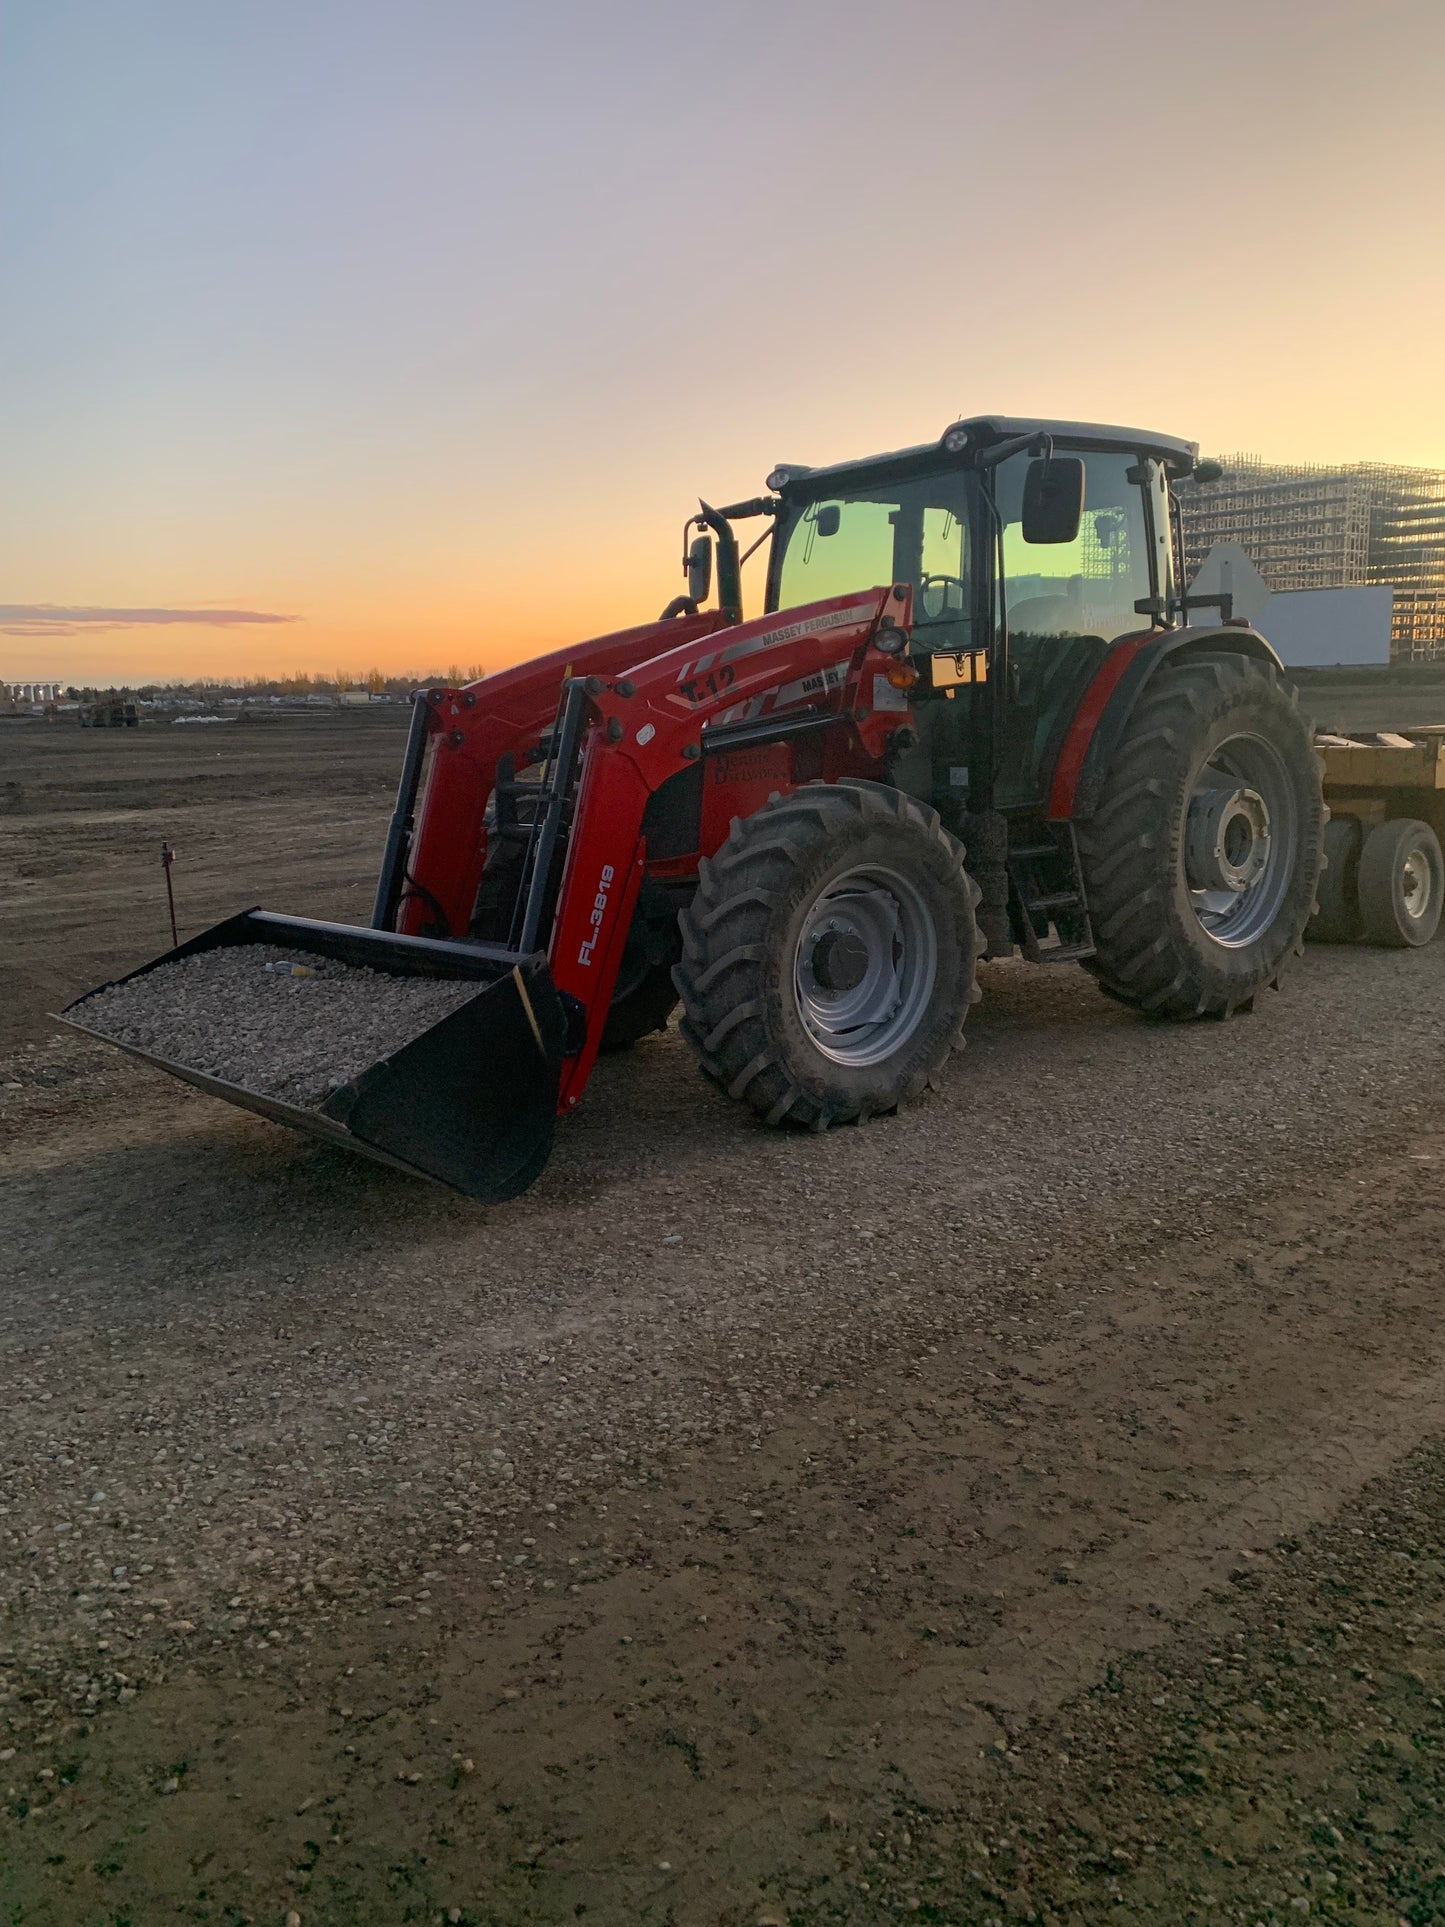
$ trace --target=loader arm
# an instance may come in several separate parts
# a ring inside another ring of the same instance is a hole
[[[584,749],[550,952],[553,983],[577,1019],[577,1047],[563,1066],[559,1110],[576,1108],[595,1059],[647,861],[644,819],[649,800],[669,779],[699,764],[719,770],[734,744],[780,741],[807,730],[827,738],[832,772],[882,777],[896,733],[912,724],[908,697],[885,681],[902,661],[897,651],[912,608],[908,588],[885,587],[841,597],[728,628],[725,637],[695,637],[589,692],[591,722]],[[728,832],[726,812],[702,815],[697,863],[712,854]],[[887,618],[892,653],[873,646]],[[785,776],[774,787],[793,787]]]
[[[425,768],[421,769],[414,828],[406,835],[386,917],[389,926],[405,934],[465,938],[487,854],[486,813],[504,757],[522,767],[554,720],[562,688],[570,675],[612,677],[668,645],[694,645],[728,624],[724,615],[714,611],[621,630],[535,659],[461,689],[430,689],[416,699],[427,704]],[[404,797],[397,803],[400,817],[412,816],[412,799]]]

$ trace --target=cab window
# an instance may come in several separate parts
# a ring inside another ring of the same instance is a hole
[[[894,505],[877,500],[837,499],[809,503],[791,529],[780,576],[779,608],[800,606],[868,587],[887,585],[893,581]]]
[[[1138,459],[1131,454],[1090,454],[1086,458],[1085,504],[1078,535],[1072,543],[1033,545],[1024,541],[1021,522],[1023,488],[1029,457],[1020,454],[1001,465],[995,491],[1002,524],[1008,624],[1013,636],[1090,637],[1106,643],[1148,625],[1134,605],[1151,594],[1149,543],[1141,489],[1126,478]]]
[[[795,607],[857,590],[907,581],[913,588],[913,643],[916,651],[959,650],[968,646],[970,549],[967,490],[972,484],[956,471],[948,472],[813,502],[800,509],[780,535],[783,546],[777,578],[777,608]]]

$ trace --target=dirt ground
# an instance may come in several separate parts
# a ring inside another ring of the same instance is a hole
[[[183,933],[249,903],[364,919],[402,736],[371,719],[229,730],[0,736],[22,807],[0,817],[7,1054],[0,1054],[0,1921],[11,1927],[151,1927],[151,1922],[716,1927],[932,1922],[1445,1922],[1445,1123],[1439,1111],[1445,952],[1314,951],[1252,1018],[1175,1030],[1134,1020],[1074,971],[990,966],[967,1053],[945,1092],[896,1119],[819,1138],[768,1133],[700,1081],[673,1033],[605,1064],[534,1191],[486,1211],[233,1111],[42,1020],[45,1008],[165,946],[157,846],[176,843]]]
[[[80,730],[72,724],[0,723],[0,1050],[41,1034],[44,1017],[70,998],[171,946],[160,846],[167,841],[177,853],[172,876],[180,935],[190,935],[240,908],[284,906],[305,915],[368,923],[379,860],[405,742],[408,711],[398,705],[346,714],[287,712],[254,723],[147,724],[136,730]]]

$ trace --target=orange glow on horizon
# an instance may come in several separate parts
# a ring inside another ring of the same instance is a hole
[[[316,676],[415,673],[420,680],[441,675],[449,664],[480,664],[489,673],[571,643],[651,619],[681,587],[679,529],[695,498],[680,483],[671,514],[659,502],[627,528],[604,519],[565,536],[565,567],[550,540],[518,542],[505,562],[480,543],[464,577],[454,556],[438,557],[436,579],[406,590],[374,559],[360,568],[361,582],[311,564],[303,577],[283,574],[252,595],[226,599],[290,618],[262,626],[219,629],[185,625],[35,629],[23,636],[0,631],[0,683],[52,678],[84,685]],[[111,574],[95,558],[85,572],[94,590],[108,590],[116,578],[130,594],[107,601],[148,604],[156,577],[131,561]],[[1325,450],[1237,432],[1202,440],[1205,450],[1245,446],[1281,460],[1329,460]],[[845,438],[846,422],[823,444],[822,460],[923,439],[921,431]],[[744,568],[744,593],[750,613],[762,608],[766,549]],[[1179,432],[1179,414],[1119,409],[1112,415]],[[761,482],[734,469],[732,494],[755,493]],[[793,436],[774,436],[761,447],[797,449]],[[1445,467],[1445,445],[1434,462],[1418,450],[1414,465]],[[729,490],[713,485],[713,499],[728,499]],[[1084,409],[1052,411],[1083,419]],[[754,464],[764,473],[772,456]]]
[[[6,203],[7,298],[0,316],[0,612],[0,678],[91,683],[515,661],[650,617],[678,591],[682,525],[701,491],[714,503],[754,495],[776,461],[824,463],[927,440],[972,411],[1126,423],[1281,462],[1445,464],[1445,395],[1434,318],[1445,311],[1445,252],[1439,246],[1445,8],[1436,0],[1212,0],[1209,8],[1143,8],[1137,0],[1038,0],[1027,10],[914,0],[779,9],[754,0],[692,22],[686,89],[677,86],[675,34],[652,6],[469,7],[352,9],[340,56],[333,8],[113,8],[82,0],[78,9],[33,7],[0,68],[0,176],[24,184]],[[750,607],[761,606],[761,559],[744,578]],[[45,605],[102,612],[67,627]],[[170,620],[224,608],[237,620]]]

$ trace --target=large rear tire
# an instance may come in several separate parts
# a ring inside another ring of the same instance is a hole
[[[695,902],[682,916],[683,958],[673,974],[686,1010],[681,1029],[710,1079],[772,1124],[793,1123],[816,1129],[887,1112],[939,1082],[952,1053],[962,1047],[962,1026],[976,992],[976,887],[964,872],[962,847],[942,826],[936,813],[893,788],[861,781],[808,785],[736,822],[717,855],[701,863]]]
[[[1315,902],[1325,817],[1319,764],[1293,692],[1270,667],[1239,655],[1211,654],[1161,668],[1131,718],[1094,816],[1078,826],[1079,852],[1098,954],[1086,964],[1112,996],[1146,1012],[1173,1019],[1226,1015],[1249,1004],[1299,950]]]

